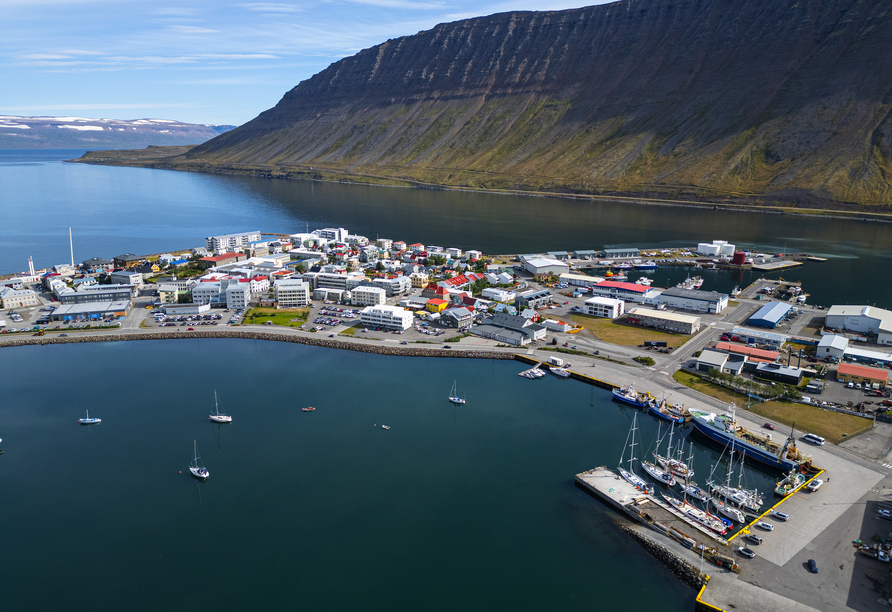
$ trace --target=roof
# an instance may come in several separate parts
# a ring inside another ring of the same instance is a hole
[[[427,304],[431,304],[437,306],[450,303],[448,301],[436,298],[432,298],[426,301]]]
[[[888,372],[887,370],[858,365],[847,363],[841,363],[838,368],[838,374],[855,376],[884,382],[888,380]]]
[[[204,261],[217,262],[239,257],[241,255],[237,253],[225,253],[220,255],[201,258],[200,261]]]
[[[548,258],[536,257],[534,258],[526,259],[525,263],[538,268],[540,267],[555,266],[566,268],[569,268],[569,265],[564,262],[560,261],[556,259]]]
[[[638,293],[644,294],[652,288],[634,283],[615,281],[604,281],[593,286],[599,288],[616,289],[627,292]]]
[[[768,371],[786,376],[797,377],[802,377],[804,370],[802,369],[775,363],[759,363],[756,367],[756,372],[764,372]]]
[[[460,318],[473,316],[472,312],[466,308],[462,307],[456,307],[444,311],[443,315],[451,315]]]
[[[700,317],[645,308],[636,308],[627,313],[636,315],[649,317],[654,319],[684,323],[693,325],[700,321]]]
[[[636,251],[640,250],[636,247],[627,247],[623,248],[605,248],[604,251],[606,253],[622,253]]]
[[[849,342],[847,338],[843,336],[834,334],[828,334],[823,336],[818,344],[818,348],[832,348],[844,350],[848,347]]]
[[[832,305],[825,316],[855,316],[868,315],[870,308],[869,306],[859,305]]]
[[[722,350],[734,353],[768,360],[772,362],[776,360],[780,355],[778,352],[770,351],[728,342],[718,342],[715,348],[718,350]]]
[[[703,364],[713,366],[720,368],[725,365],[729,357],[730,356],[726,353],[709,349],[704,349],[697,358],[698,364]]]
[[[602,305],[613,306],[622,303],[624,303],[623,300],[601,296],[596,296],[585,300],[584,304],[598,304]]]
[[[755,314],[750,317],[749,321],[764,321],[776,324],[781,321],[786,314],[793,308],[792,304],[780,302],[776,302],[767,304],[758,310]]]
[[[713,302],[717,302],[729,296],[725,294],[713,291],[704,291],[692,289],[674,288],[663,289],[662,295],[669,297],[677,297],[692,300]]]

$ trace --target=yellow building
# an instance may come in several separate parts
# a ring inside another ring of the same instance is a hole
[[[439,313],[448,308],[449,302],[441,299],[435,298],[427,300],[426,307],[427,310],[433,313]]]

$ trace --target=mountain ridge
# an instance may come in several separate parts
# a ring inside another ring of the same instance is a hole
[[[415,35],[392,39],[337,62],[291,89],[276,106],[243,125],[164,163],[185,169],[317,168],[445,185],[577,193],[633,193],[697,199],[739,199],[821,205],[838,202],[884,207],[892,205],[892,5],[861,0],[781,0],[768,4],[758,0],[624,0],[610,4],[560,11],[509,12],[439,25]]]

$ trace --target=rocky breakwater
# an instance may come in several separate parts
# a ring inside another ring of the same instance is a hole
[[[145,340],[208,339],[228,338],[288,342],[321,347],[397,356],[466,358],[481,359],[515,359],[514,353],[495,351],[491,352],[449,349],[386,346],[375,344],[360,343],[269,332],[225,330],[226,331],[163,332],[154,332],[134,334],[117,334],[71,335],[67,337],[46,337],[4,338],[0,343],[0,347],[27,346],[98,342],[111,342]]]
[[[631,526],[620,525],[621,529],[640,544],[653,556],[669,569],[687,585],[695,589],[699,589],[707,582],[699,573],[698,568],[669,550],[662,545],[652,540]]]

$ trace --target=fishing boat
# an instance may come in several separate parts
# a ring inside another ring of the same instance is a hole
[[[612,390],[613,398],[618,401],[641,408],[647,408],[656,400],[648,393],[641,393],[636,391],[633,385],[625,385],[627,386],[617,387]]]
[[[219,406],[217,394],[216,389],[214,392],[215,406],[213,414],[209,415],[209,419],[215,422],[222,423],[229,423],[232,421],[232,417],[228,415],[222,414],[219,411]]]
[[[649,406],[649,411],[656,416],[674,424],[683,424],[686,419],[682,416],[670,410],[669,406],[665,400],[653,401]]]
[[[648,261],[646,262],[637,264],[636,263],[634,267],[639,270],[654,270],[658,269],[658,265],[653,261]]]
[[[698,289],[702,286],[703,282],[703,278],[698,276],[692,277],[688,276],[685,280],[677,284],[675,288],[684,289],[690,289],[688,290]]]
[[[78,419],[78,423],[82,425],[89,425],[102,423],[100,418],[93,418],[89,417],[89,412],[90,411],[86,410],[86,418]]]
[[[707,511],[700,509],[689,502],[662,494],[664,499],[689,519],[720,535],[724,535],[728,532],[729,527],[725,521]]]
[[[301,410],[304,412],[311,412],[315,411],[316,408],[311,406],[306,406],[308,407],[303,407]]]
[[[465,405],[466,401],[458,396],[456,386],[457,388],[457,381],[454,381],[448,400],[454,404],[461,405]]]
[[[209,475],[209,471],[201,463],[197,448],[197,442],[193,440],[194,446],[193,457],[189,469],[191,475],[196,478],[203,481],[207,479]]]
[[[736,407],[732,404],[729,411],[721,415],[695,410],[690,411],[694,428],[701,434],[724,447],[734,444],[737,451],[747,457],[784,472],[799,471],[800,466],[809,466],[812,458],[803,455],[796,445],[792,429],[790,435],[783,444],[773,441],[770,437],[748,430],[736,421]]]
[[[737,297],[741,292],[741,290],[739,286],[734,286],[736,287],[732,290],[730,295],[733,297]]]
[[[646,493],[652,493],[653,490],[652,485],[636,474],[634,467],[635,462],[634,449],[636,445],[635,438],[635,433],[637,430],[637,413],[633,417],[633,422],[626,440],[630,453],[629,460],[625,469],[623,466],[626,445],[624,445],[623,450],[618,466],[618,472],[622,478],[640,490]]]
[[[782,497],[788,496],[805,482],[806,476],[800,473],[791,472],[784,478],[776,483],[776,486],[774,491],[775,495]]]

